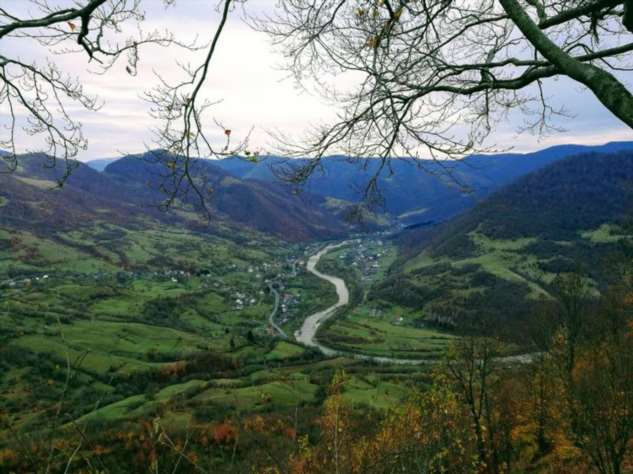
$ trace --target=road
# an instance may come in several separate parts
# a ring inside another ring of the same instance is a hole
[[[346,241],[342,243],[329,245],[310,257],[307,263],[307,270],[316,276],[330,283],[335,286],[338,297],[337,303],[306,318],[300,330],[294,333],[295,339],[301,344],[318,349],[322,353],[327,356],[342,356],[379,363],[385,363],[411,365],[417,365],[437,363],[437,359],[406,359],[383,356],[372,356],[353,352],[336,350],[320,343],[316,337],[320,325],[335,315],[337,310],[349,303],[349,291],[344,280],[340,278],[319,272],[316,267],[321,257],[331,251],[349,243]],[[499,362],[511,364],[521,364],[530,363],[536,354],[521,354],[512,356],[500,357]]]
[[[268,320],[271,327],[283,338],[288,339],[288,337],[284,330],[281,327],[277,325],[274,319],[278,311],[279,307],[280,297],[278,292],[270,282],[268,286],[270,293],[274,295],[274,305]]]

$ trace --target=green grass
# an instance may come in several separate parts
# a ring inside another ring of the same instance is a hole
[[[267,354],[266,357],[269,360],[281,360],[300,356],[306,351],[300,346],[284,341],[280,341],[275,345],[274,349]]]
[[[40,189],[46,190],[50,190],[54,189],[58,187],[58,183],[54,181],[48,180],[29,178],[17,175],[13,176],[18,180],[28,185],[36,187]]]
[[[401,384],[382,380],[377,377],[371,376],[361,376],[351,377],[343,384],[342,396],[343,400],[353,406],[369,406],[375,409],[381,410],[392,409],[409,398],[412,392],[411,389]]]
[[[203,380],[198,380],[194,379],[184,383],[177,384],[171,385],[161,390],[155,395],[155,399],[162,402],[168,401],[174,398],[185,394],[192,391],[198,391],[204,389],[209,383]]]
[[[7,232],[5,238],[11,238],[16,243],[13,247],[4,251],[0,251],[0,274],[7,271],[10,266],[27,270],[52,271],[67,271],[87,273],[99,271],[115,271],[116,267],[109,262],[89,254],[84,251],[46,239],[38,237],[28,232]]]
[[[217,416],[223,418],[229,409],[242,413],[285,409],[318,402],[337,367],[355,367],[364,372],[362,362],[349,358],[310,361],[311,354],[291,341],[269,341],[264,330],[274,300],[269,294],[262,294],[264,273],[277,273],[289,255],[302,255],[303,249],[256,240],[240,245],[218,236],[202,236],[174,229],[127,229],[99,222],[55,236],[55,240],[24,232],[0,231],[0,240],[7,241],[0,253],[0,273],[3,281],[13,275],[33,271],[32,283],[3,289],[0,311],[1,328],[0,365],[0,409],[14,412],[15,428],[34,432],[45,425],[63,391],[67,361],[71,362],[73,377],[62,416],[64,424],[72,420],[118,422],[161,415],[161,423],[190,423],[195,408],[218,407]],[[300,296],[300,304],[291,308],[296,317],[289,326],[301,324],[305,316],[336,301],[332,285],[302,271],[282,291]],[[363,386],[351,383],[347,394],[355,403],[383,407],[399,401],[398,389],[385,380],[363,393]],[[406,334],[386,324],[378,329],[400,344]],[[257,302],[240,310],[235,309],[235,292],[243,293]],[[184,376],[162,369],[175,362],[191,371]],[[268,270],[247,271],[250,266],[262,267],[262,263],[280,263]],[[204,353],[211,359],[209,366],[195,366]],[[172,281],[173,270],[188,274]],[[386,251],[385,261],[395,258],[395,252]],[[386,345],[368,350],[386,351]],[[35,281],[45,272],[50,278]],[[7,433],[0,429],[0,444]],[[17,247],[8,245],[12,238]]]
[[[478,232],[471,232],[469,235],[472,241],[473,241],[480,251],[485,253],[499,251],[514,251],[521,250],[538,240],[534,237],[515,239],[492,239]]]
[[[136,418],[146,415],[153,408],[157,405],[156,402],[149,402],[146,396],[141,394],[133,396],[97,409],[74,421],[79,424],[94,421],[111,421]]]
[[[475,246],[472,256],[459,259],[452,259],[444,256],[436,257],[424,252],[412,259],[404,265],[404,272],[411,274],[417,270],[443,265],[458,269],[471,265],[476,265],[484,271],[507,281],[528,286],[531,298],[549,297],[548,293],[543,287],[543,283],[549,283],[555,278],[554,274],[542,271],[538,266],[539,258],[524,251],[538,240],[534,237],[510,240],[492,239],[478,232],[472,232],[468,235]],[[465,275],[459,289],[454,292],[454,296],[463,296],[472,291],[481,291],[469,284]],[[438,283],[433,282],[434,278],[429,275],[429,279],[421,278],[418,284],[432,286]]]
[[[597,229],[584,231],[580,232],[580,236],[584,239],[591,241],[592,243],[603,244],[613,243],[631,237],[620,234],[621,230],[618,226],[609,224],[604,224]]]
[[[326,344],[342,350],[380,356],[388,356],[400,358],[435,358],[440,357],[445,353],[448,346],[454,339],[452,335],[434,330],[422,328],[416,328],[404,325],[414,315],[392,308],[383,312],[380,317],[371,317],[366,308],[356,308],[347,316],[336,321],[330,326],[319,334],[319,339]],[[402,323],[396,322],[395,318],[403,317]]]
[[[306,376],[287,380],[274,381],[256,385],[231,389],[211,388],[198,395],[194,399],[202,403],[211,402],[242,411],[254,411],[262,409],[293,407],[305,403],[315,402],[318,387],[310,382]]]

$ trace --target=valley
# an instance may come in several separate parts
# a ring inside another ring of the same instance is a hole
[[[178,430],[220,422],[229,414],[248,414],[291,409],[298,406],[319,406],[320,388],[338,368],[363,372],[362,363],[353,357],[324,358],[318,351],[283,337],[304,323],[306,316],[337,300],[335,289],[305,269],[310,256],[322,243],[288,246],[262,236],[243,234],[251,239],[246,249],[220,237],[211,239],[188,232],[136,231],[101,225],[51,241],[19,232],[6,231],[4,256],[6,279],[1,282],[2,305],[3,372],[0,385],[3,395],[0,441],[7,443],[15,429],[36,438],[45,436],[55,410],[61,405],[56,428],[66,433],[78,427],[88,433],[158,415],[166,428]],[[363,390],[358,394],[365,404],[387,407],[409,392],[406,370],[375,378],[376,398]],[[76,255],[72,247],[79,242],[92,242],[95,253],[70,260],[64,255]],[[378,394],[383,383],[395,387],[392,395]],[[109,248],[126,249],[110,257]],[[109,239],[98,237],[107,229]],[[117,261],[129,266],[125,271]],[[119,238],[127,243],[113,243]]]
[[[633,474],[633,0],[280,0],[276,1],[80,0],[0,0],[0,474]]]
[[[541,359],[539,315],[555,311],[561,275],[577,274],[591,301],[600,300],[633,257],[628,183],[633,181],[630,152],[554,159],[497,191],[485,190],[476,202],[456,209],[447,195],[443,203],[425,208],[408,201],[389,210],[372,210],[371,224],[350,222],[332,210],[358,203],[351,194],[331,196],[312,194],[300,197],[243,172],[255,165],[228,161],[217,167],[204,165],[206,173],[217,173],[211,220],[204,221],[192,203],[183,202],[167,213],[151,207],[158,195],[139,184],[151,171],[146,162],[128,157],[108,163],[100,173],[81,165],[62,190],[43,190],[42,181],[55,182],[50,170],[41,170],[30,155],[16,175],[2,176],[0,213],[0,467],[6,450],[19,453],[15,466],[27,471],[31,459],[67,460],[79,435],[88,462],[104,461],[113,473],[135,446],[154,432],[180,439],[180,446],[192,439],[194,455],[204,456],[206,468],[220,472],[249,472],[252,466],[270,466],[270,458],[262,446],[281,450],[287,457],[300,438],[319,445],[322,414],[335,401],[348,409],[349,420],[385,420],[437,390],[445,390],[457,356],[475,335],[496,342],[489,362],[501,370],[524,377]],[[409,225],[407,219],[428,214],[438,218]],[[347,167],[338,159],[329,164],[340,176]],[[172,462],[175,447],[163,448]],[[392,196],[410,191],[390,188]]]

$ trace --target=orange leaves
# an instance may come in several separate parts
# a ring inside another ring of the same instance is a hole
[[[98,456],[100,456],[108,453],[112,451],[110,448],[98,444],[96,445],[95,445],[93,449],[93,453]]]
[[[226,421],[222,423],[217,425],[213,429],[213,440],[218,444],[231,444],[235,442],[238,436],[237,428],[233,426],[230,422]]]
[[[231,129],[226,129],[225,128],[224,133],[227,137],[230,137],[232,132]]]
[[[245,429],[261,434],[267,433],[271,425],[270,423],[266,421],[263,417],[259,415],[254,416],[249,418],[244,422]]]
[[[285,427],[283,430],[283,435],[287,438],[291,440],[295,440],[297,436],[297,430],[291,427]]]

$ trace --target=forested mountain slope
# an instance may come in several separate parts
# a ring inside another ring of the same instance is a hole
[[[212,189],[207,204],[211,217],[208,221],[191,207],[194,201],[176,201],[173,211],[165,212],[159,208],[166,196],[159,191],[161,168],[139,157],[127,157],[111,163],[102,174],[83,164],[79,164],[59,188],[58,181],[63,177],[64,171],[61,166],[49,167],[50,161],[45,155],[26,155],[19,158],[20,164],[16,172],[1,175],[0,200],[1,198],[0,226],[44,234],[81,228],[100,222],[137,228],[159,225],[175,226],[204,233],[215,234],[232,228],[264,232],[291,241],[318,239],[339,236],[346,232],[347,225],[321,206],[322,198],[310,201],[310,196],[296,196],[273,184],[263,186],[259,183],[240,180],[209,163],[204,163],[205,176],[210,178]]]
[[[601,289],[618,273],[617,262],[622,253],[629,253],[630,232],[628,224],[633,202],[633,154],[629,152],[610,154],[586,154],[565,159],[528,175],[494,194],[470,211],[436,228],[413,231],[402,237],[403,256],[393,269],[391,276],[376,288],[376,297],[394,300],[422,311],[423,319],[453,326],[466,318],[508,318],[526,311],[530,301],[550,297],[552,279],[561,272],[581,272],[597,292]]]

